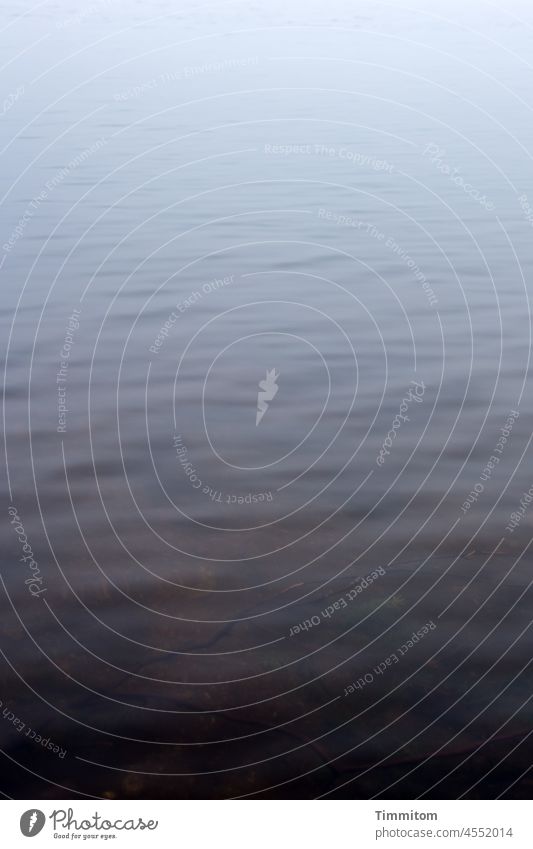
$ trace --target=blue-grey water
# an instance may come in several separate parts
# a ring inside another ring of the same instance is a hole
[[[5,505],[3,525],[0,723],[4,794],[20,798],[111,797],[521,797],[530,794],[531,605],[533,502],[530,292],[533,263],[533,13],[528,3],[347,3],[148,3],[59,0],[38,5],[6,3],[0,16],[1,111],[0,318],[4,347]]]

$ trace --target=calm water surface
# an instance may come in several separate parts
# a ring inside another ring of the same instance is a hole
[[[528,796],[531,682],[531,448],[532,96],[533,13],[526,3],[499,12],[489,3],[454,4],[445,9],[422,4],[200,4],[97,2],[82,7],[62,0],[34,7],[8,2],[1,16],[2,93],[1,322],[5,348],[5,493],[0,741],[7,760],[2,792],[17,797],[309,797]],[[32,730],[61,750],[38,743]]]

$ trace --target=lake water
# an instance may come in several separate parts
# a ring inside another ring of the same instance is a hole
[[[180,4],[56,0],[33,7],[7,2],[0,16],[2,79],[1,327],[4,346],[5,510],[2,532],[2,668],[0,741],[8,763],[0,790],[17,798],[303,798],[530,797],[531,542],[533,525],[531,319],[529,296],[533,263],[533,13],[528,3],[513,2],[501,11],[490,3],[230,3]]]

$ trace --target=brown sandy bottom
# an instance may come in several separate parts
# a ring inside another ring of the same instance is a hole
[[[434,557],[425,562],[396,564],[362,588],[371,571],[366,569],[326,583],[295,581],[292,586],[264,586],[230,623],[184,623],[140,613],[132,625],[131,609],[121,609],[114,595],[85,592],[84,602],[107,626],[104,630],[71,596],[53,596],[30,619],[19,611],[26,628],[10,610],[2,625],[4,656],[1,744],[5,752],[2,791],[18,798],[219,798],[255,796],[262,798],[312,798],[326,794],[336,798],[458,798],[527,797],[531,792],[530,767],[530,607],[525,576],[509,552],[494,556],[475,550],[468,558]],[[214,605],[206,592],[194,609],[194,617],[207,620]],[[144,591],[143,604],[158,606],[161,592]],[[114,634],[112,629],[128,634],[129,622],[132,643]]]

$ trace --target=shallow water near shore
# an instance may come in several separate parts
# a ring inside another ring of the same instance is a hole
[[[94,3],[81,11],[67,0],[25,11],[9,3],[0,16],[3,78],[0,324],[5,344],[5,458],[2,576],[0,741],[7,767],[0,790],[18,798],[372,798],[528,798],[531,631],[531,315],[533,195],[531,98],[533,15],[524,3],[503,11],[478,2],[441,9],[365,3],[291,6],[230,3],[178,9],[160,0],[148,4]]]

